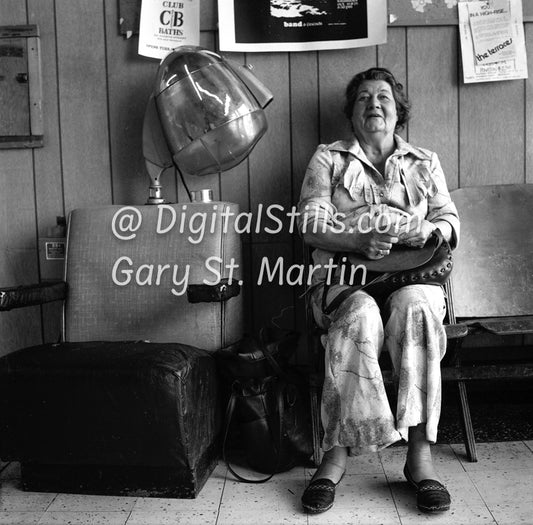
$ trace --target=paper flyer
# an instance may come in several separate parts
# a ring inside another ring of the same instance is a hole
[[[523,22],[522,7],[521,0],[484,0],[468,1],[464,0],[458,4],[458,8],[464,82],[469,83],[528,78]]]
[[[385,43],[387,35],[387,0],[218,0],[220,49],[224,51],[258,52],[279,51],[301,51],[348,48],[368,46]]]
[[[200,0],[182,0],[178,1],[168,0],[142,0],[140,19],[138,53],[144,56],[161,59],[167,55],[170,51],[181,45],[199,45],[200,37]]]

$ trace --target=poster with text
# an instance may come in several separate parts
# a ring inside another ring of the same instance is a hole
[[[464,0],[458,4],[459,23],[464,83],[471,83],[528,78],[521,0],[482,0],[468,1]]]
[[[199,45],[200,35],[200,12],[198,0],[142,0],[140,19],[138,53],[144,56],[161,59],[167,55],[170,51],[182,45]]]
[[[349,48],[368,46],[385,43],[387,27],[387,0],[218,0],[220,50],[225,51],[259,52],[272,51],[302,51]]]

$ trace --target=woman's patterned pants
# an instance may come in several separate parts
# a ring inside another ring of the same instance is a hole
[[[323,286],[318,288],[312,294],[311,303],[316,321],[328,333],[322,337],[325,350],[325,371],[321,407],[322,422],[325,432],[322,446],[325,452],[335,446],[349,447],[349,455],[356,455],[377,451],[401,439],[407,440],[409,427],[426,422],[426,437],[432,444],[436,441],[441,402],[441,385],[440,362],[446,350],[446,334],[442,323],[445,313],[444,293],[440,286],[426,285],[408,285],[391,294],[381,309],[373,298],[364,291],[353,292],[330,316],[323,315],[321,308]],[[382,349],[389,352],[398,384],[397,405],[395,417],[388,401],[378,360]],[[334,284],[328,294],[328,302],[345,287]]]

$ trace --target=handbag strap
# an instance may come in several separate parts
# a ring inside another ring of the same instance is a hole
[[[346,298],[356,291],[363,290],[369,286],[383,281],[398,272],[386,272],[376,277],[363,285],[351,286],[343,290],[327,305],[325,298],[330,287],[326,283],[323,294],[322,309],[324,314],[328,315],[338,308]]]
[[[276,437],[277,445],[276,449],[278,456],[273,471],[264,478],[256,479],[246,478],[235,471],[227,457],[227,444],[229,432],[235,411],[235,407],[237,398],[237,394],[232,386],[232,392],[226,409],[224,431],[223,435],[222,454],[223,459],[228,469],[233,475],[237,479],[242,482],[253,483],[263,483],[271,479],[277,471],[281,460],[281,449],[283,434],[282,424],[284,416],[284,407],[282,390],[277,380],[275,383],[275,389],[279,420],[278,425],[279,430]]]
[[[328,304],[327,301],[327,297],[331,283],[326,279],[323,290],[321,307],[324,314],[328,315],[338,308],[345,299],[356,291],[365,289],[369,286],[385,280],[397,272],[384,272],[366,283],[358,285],[353,285],[343,290]],[[333,263],[334,265],[338,264],[340,259],[344,254],[340,253],[336,253],[333,259]]]

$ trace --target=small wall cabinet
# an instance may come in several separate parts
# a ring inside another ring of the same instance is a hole
[[[41,84],[41,72],[39,46],[39,33],[36,25],[27,25],[23,26],[0,26],[0,149],[17,148],[43,147],[42,91]]]

